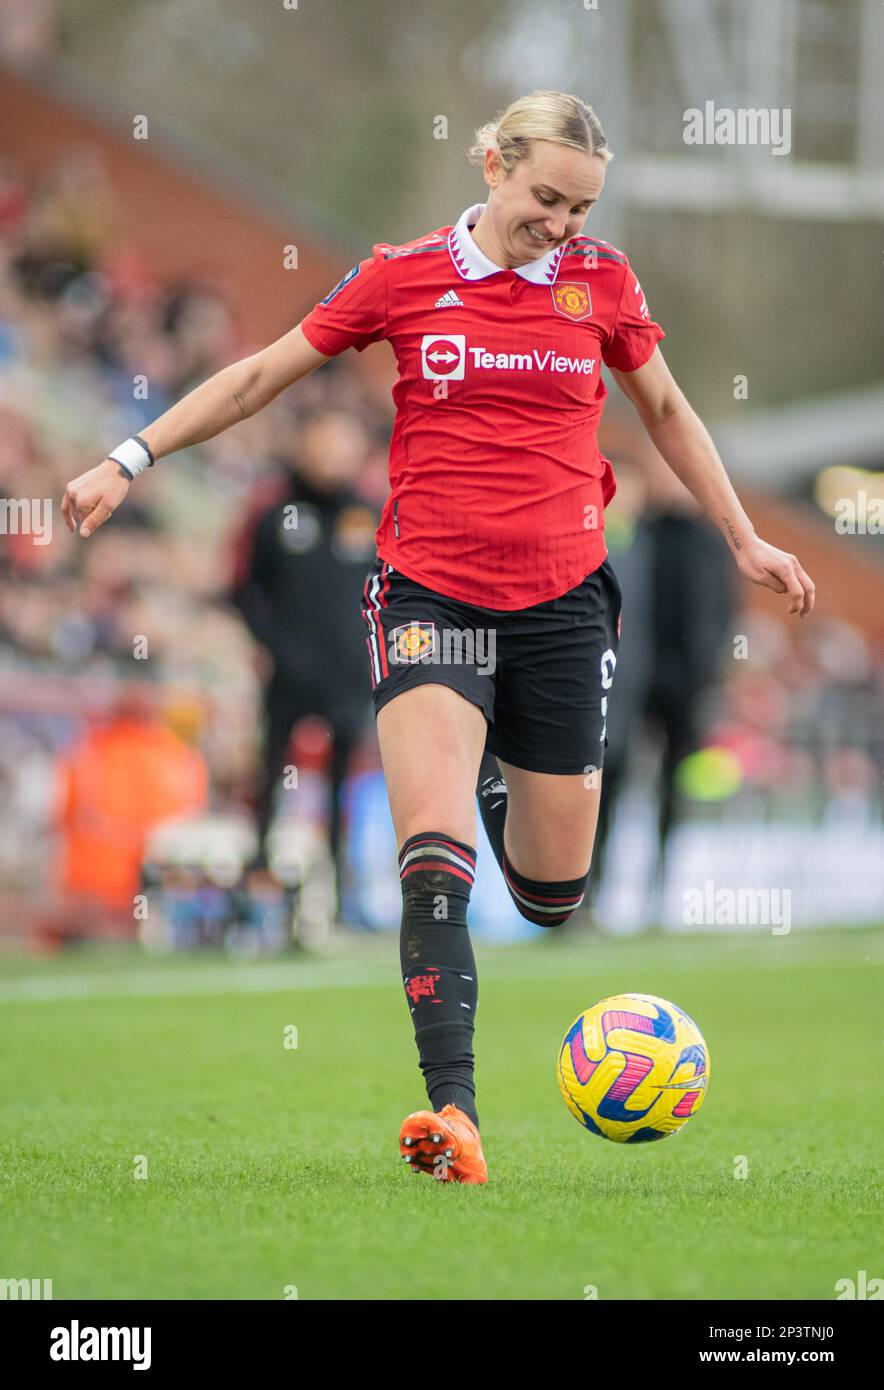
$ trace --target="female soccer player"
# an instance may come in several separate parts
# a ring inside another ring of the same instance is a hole
[[[471,154],[490,190],[486,204],[468,208],[456,222],[403,245],[377,244],[293,330],[258,354],[225,368],[67,487],[62,507],[68,526],[90,536],[122,502],[135,475],[161,457],[208,439],[253,413],[333,355],[385,338],[393,344],[399,368],[390,456],[390,492],[377,533],[377,558],[366,576],[363,610],[380,749],[398,845],[403,899],[400,945],[403,980],[431,1108],[405,1117],[399,1149],[412,1168],[466,1184],[487,1181],[475,1106],[472,1043],[478,986],[466,918],[476,859],[476,793],[487,833],[517,908],[529,920],[552,928],[566,921],[584,898],[596,825],[607,706],[618,646],[620,595],[604,543],[603,511],[615,487],[595,438],[605,396],[602,361],[634,405],[654,445],[723,533],[744,576],[785,596],[790,613],[809,614],[815,587],[797,560],[757,537],[707,433],[676,384],[657,345],[663,336],[624,253],[581,230],[603,187],[610,153],[598,117],[579,97],[542,90],[514,102],[497,120],[479,129]]]

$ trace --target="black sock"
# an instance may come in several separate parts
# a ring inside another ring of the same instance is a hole
[[[503,870],[504,829],[508,797],[507,788],[495,755],[486,749],[481,763],[477,787],[477,794],[480,812],[485,830],[498,863]]]
[[[403,897],[403,910],[400,935],[400,959],[407,1000],[412,1017],[421,1066],[432,1108],[437,1111],[450,1102],[463,1111],[478,1125],[475,1103],[473,1036],[477,996],[476,968],[466,918],[475,869],[476,849],[438,831],[413,834],[401,847],[399,860]]]
[[[567,881],[534,881],[520,874],[510,862],[508,855],[504,854],[502,867],[506,884],[520,914],[528,920],[547,928],[563,925],[582,904],[589,876],[589,870],[579,878]]]

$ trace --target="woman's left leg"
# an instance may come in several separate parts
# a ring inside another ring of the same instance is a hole
[[[477,787],[482,820],[511,896],[522,916],[547,928],[563,925],[582,903],[586,891],[598,819],[609,702],[619,638],[620,589],[607,560],[570,591],[502,622],[498,646],[502,666],[496,687],[493,726],[489,729]]]
[[[498,763],[507,786],[508,798],[504,845],[508,861],[524,876],[540,880],[567,880],[586,875],[589,871],[599,811],[601,772],[595,769],[591,774],[561,775],[535,772],[516,767],[498,758]]]
[[[480,803],[483,819],[510,894],[519,912],[527,919],[548,928],[563,925],[582,904],[587,886],[599,808],[601,773],[597,769],[588,774],[562,775],[529,771],[497,758],[502,781],[488,779],[487,785],[494,789],[490,796],[480,787]],[[487,753],[482,767],[489,770],[495,766]]]

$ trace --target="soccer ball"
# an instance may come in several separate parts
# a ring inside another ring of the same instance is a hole
[[[559,1053],[557,1071],[562,1096],[571,1113],[592,1133],[621,1143],[640,1143],[662,1139],[680,1130],[702,1105],[710,1073],[708,1048],[695,1022],[669,1001],[650,995],[627,993],[606,998],[580,1014],[568,1029]]]

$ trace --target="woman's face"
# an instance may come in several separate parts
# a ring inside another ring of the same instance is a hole
[[[495,151],[486,152],[484,176],[492,191],[486,210],[498,257],[504,257],[499,263],[512,267],[540,258],[581,231],[590,209],[601,193],[604,184],[606,164],[604,158],[543,140],[531,142],[529,154],[517,163],[507,176]]]

